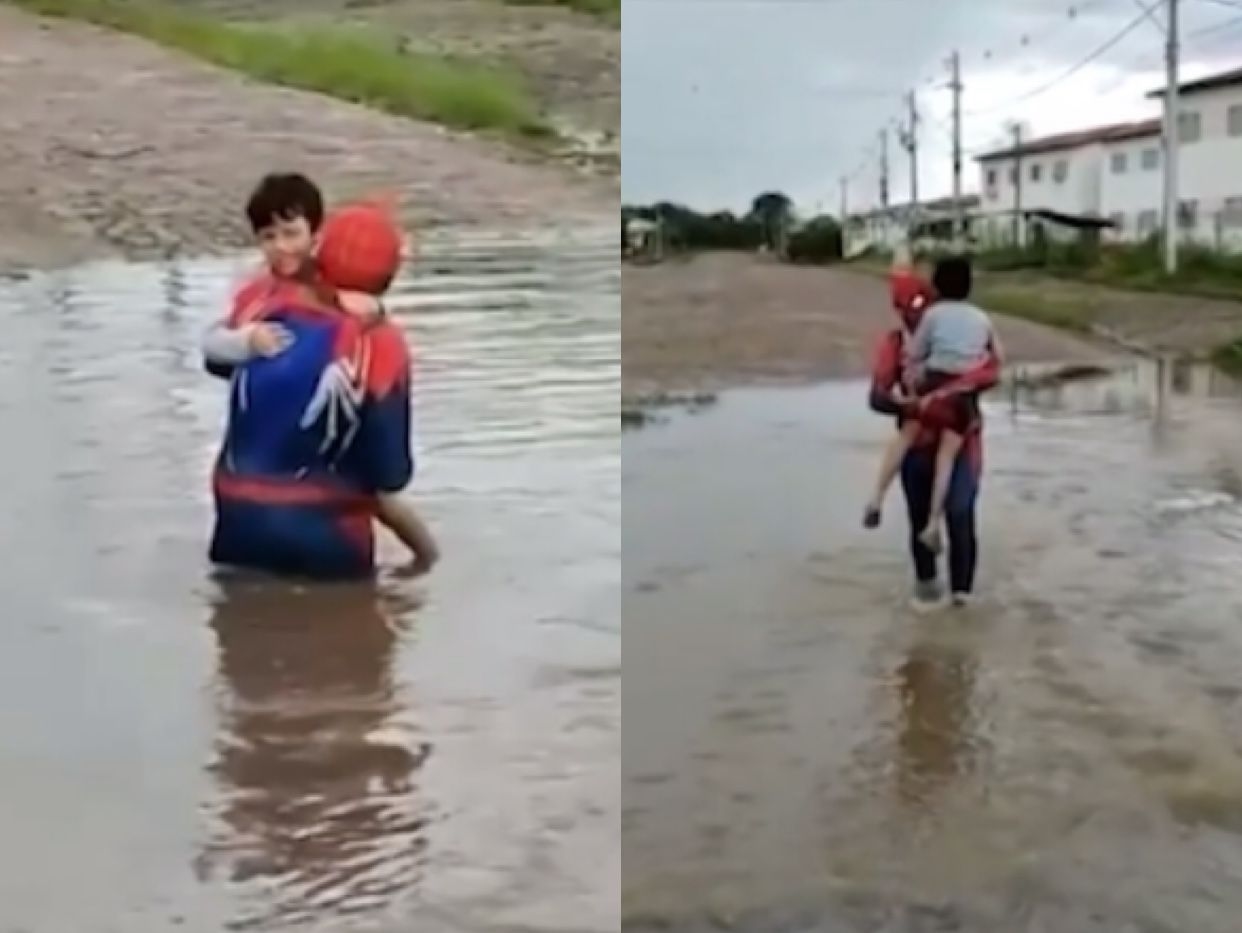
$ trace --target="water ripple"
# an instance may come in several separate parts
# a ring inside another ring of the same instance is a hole
[[[620,656],[619,285],[613,227],[596,230],[428,239],[419,260],[394,287],[390,304],[414,347],[418,475],[412,492],[443,537],[446,560],[424,593],[395,578],[377,588],[303,589],[210,578],[203,554],[210,520],[208,478],[224,415],[226,387],[202,373],[197,340],[253,261],[248,257],[149,265],[97,264],[0,284],[0,423],[10,455],[0,503],[12,533],[0,538],[6,627],[0,628],[0,744],[6,776],[0,898],[7,924],[41,930],[209,931],[384,922],[396,929],[616,928]],[[44,842],[50,825],[74,825],[74,847]]]

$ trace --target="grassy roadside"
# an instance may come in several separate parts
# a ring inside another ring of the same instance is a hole
[[[1109,270],[1063,270],[1051,269],[1044,272],[1049,277],[1068,282],[1076,282],[1144,294],[1150,294],[1242,302],[1242,284],[1185,273],[1169,276],[1159,271],[1130,274],[1116,273]]]
[[[1074,297],[1057,297],[1037,294],[1018,288],[984,285],[978,289],[978,300],[981,306],[1004,315],[1025,319],[1048,326],[1081,334],[1093,333],[1095,306],[1089,299]]]
[[[1091,332],[1095,315],[1095,304],[1085,297],[1070,297],[1041,294],[1029,286],[1024,287],[1020,284],[988,283],[985,275],[981,275],[976,290],[976,298],[982,306],[1008,316],[1020,318],[1071,332],[1086,334]],[[888,277],[889,261],[875,261],[864,259],[848,263],[847,268],[874,277]]]
[[[980,270],[975,290],[979,303],[988,310],[1078,334],[1099,336],[1133,350],[1142,350],[1144,342],[1127,334],[1127,311],[1117,309],[1133,302],[1162,301],[1163,313],[1178,315],[1187,314],[1177,303],[1178,298],[1228,303],[1237,308],[1238,332],[1242,332],[1242,295],[1219,281],[1183,286],[1191,281],[1150,274],[1145,288],[1140,279],[1120,279],[1113,275],[1069,274],[1051,270],[1006,272]],[[1197,359],[1207,359],[1232,374],[1242,375],[1242,337],[1221,342],[1218,328],[1206,328],[1200,337],[1193,337],[1196,311],[1181,318],[1192,334],[1179,352]],[[848,264],[848,268],[869,276],[886,277],[890,268],[887,262],[861,258]],[[1219,309],[1205,312],[1209,319],[1220,315]]]
[[[1219,346],[1210,355],[1210,360],[1217,367],[1228,374],[1238,377],[1242,377],[1242,338]]]
[[[563,7],[613,20],[619,21],[621,14],[621,0],[502,0],[513,6],[556,6]]]
[[[10,4],[37,14],[78,20],[130,33],[270,83],[318,92],[398,115],[430,121],[459,129],[493,131],[520,141],[546,140],[554,135],[517,75],[434,55],[408,52],[376,32],[346,28],[295,28],[225,22],[156,0],[7,0]]]

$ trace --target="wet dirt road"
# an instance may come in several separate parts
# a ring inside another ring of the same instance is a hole
[[[1057,931],[1233,931],[1242,907],[1242,639],[1242,445],[1236,430],[1242,404],[1240,387],[1207,370],[1143,364],[1125,367],[1107,380],[991,398],[982,522],[981,600],[970,609],[916,617],[905,604],[909,583],[898,495],[880,532],[862,532],[859,511],[889,427],[866,411],[862,384],[730,392],[713,408],[627,435],[623,442],[625,648],[623,775],[624,914],[628,931],[729,929],[797,933]]]
[[[0,500],[7,532],[0,541],[0,928],[55,933],[253,930],[472,931],[616,929],[619,892],[620,499],[618,427],[620,297],[611,226],[603,231],[429,240],[416,278],[402,284],[394,301],[417,346],[418,498],[442,536],[446,560],[425,585],[386,577],[375,588],[293,588],[213,578],[204,558],[209,524],[208,473],[220,432],[227,386],[202,374],[195,347],[202,329],[220,309],[238,264],[224,261],[82,267],[0,284],[0,414],[7,464]]]

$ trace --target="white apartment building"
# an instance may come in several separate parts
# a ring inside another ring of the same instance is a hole
[[[972,217],[979,209],[979,197],[974,195],[963,195],[959,204],[950,196],[922,202],[916,205],[905,203],[852,215],[847,220],[845,231],[847,252],[852,254],[874,247],[890,250],[908,241],[912,226],[917,230],[916,240],[951,239],[953,223],[958,206],[966,217]]]
[[[979,156],[982,208],[974,229],[983,240],[1004,241],[1012,239],[1015,213],[1028,219],[1033,211],[1070,219],[1108,221],[1105,238],[1135,241],[1156,232],[1161,223],[1163,142],[1161,120],[1157,119],[1105,126],[1031,140]],[[1179,222],[1185,239],[1223,248],[1242,248],[1242,72],[1241,68],[1182,84],[1180,94]],[[1164,92],[1157,91],[1148,96],[1159,100]],[[1025,236],[1025,223],[1019,225],[1019,237]]]

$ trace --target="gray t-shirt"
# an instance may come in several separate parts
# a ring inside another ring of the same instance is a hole
[[[992,338],[992,324],[987,314],[970,302],[943,300],[934,302],[924,315],[909,344],[909,361],[925,373],[929,371],[957,374],[969,371],[986,357]]]

